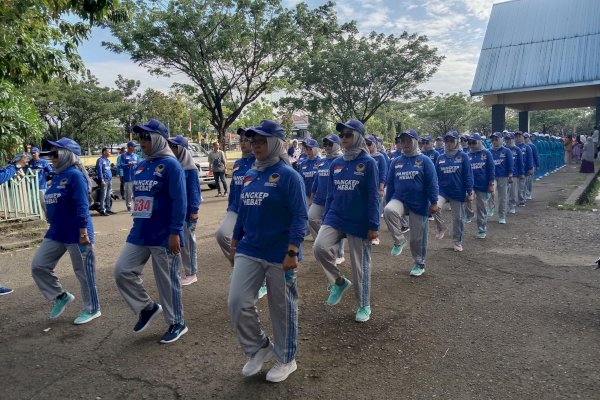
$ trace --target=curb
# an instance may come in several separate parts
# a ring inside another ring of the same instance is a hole
[[[2,244],[0,246],[0,251],[9,251],[19,249],[21,248],[32,247],[42,242],[43,238],[34,238],[36,239],[24,240],[17,242]]]
[[[588,176],[585,181],[574,190],[564,203],[564,204],[569,205],[577,205],[581,199],[585,196],[595,180],[600,176],[600,161],[595,161],[595,173]]]

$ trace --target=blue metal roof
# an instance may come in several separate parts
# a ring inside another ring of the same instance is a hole
[[[472,95],[522,91],[551,88],[579,86],[591,84],[600,84],[600,0],[515,0],[507,2],[495,4],[492,9],[471,91]]]

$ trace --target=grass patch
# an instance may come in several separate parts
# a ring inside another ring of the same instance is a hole
[[[576,205],[580,205],[585,206],[595,205],[595,200],[597,195],[600,188],[600,180],[597,173],[591,185],[584,192],[581,197],[576,203]]]

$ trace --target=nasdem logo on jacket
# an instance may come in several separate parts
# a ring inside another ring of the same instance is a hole
[[[279,186],[278,185],[277,183],[280,179],[280,175],[278,173],[274,173],[270,175],[268,179],[268,182],[265,182],[264,186],[275,187]]]

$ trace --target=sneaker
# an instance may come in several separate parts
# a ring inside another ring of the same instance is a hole
[[[391,255],[394,256],[398,256],[402,253],[403,249],[406,245],[409,242],[405,239],[403,239],[399,245],[394,245],[391,250]]]
[[[220,193],[216,193],[218,194],[214,197],[220,197],[223,195]]]
[[[498,224],[506,224],[506,218],[504,217],[500,217],[498,222],[500,223]]]
[[[268,372],[266,376],[266,380],[270,382],[275,382],[275,383],[284,381],[287,377],[297,369],[297,365],[295,360],[290,361],[292,362],[286,363],[281,363],[278,360]]]
[[[187,286],[198,281],[197,276],[196,274],[192,275],[186,275],[185,277],[181,278],[180,282],[181,286]]]
[[[90,313],[84,310],[83,310],[78,317],[74,320],[74,324],[79,325],[87,323],[101,316],[101,312],[99,310],[94,313]]]
[[[355,318],[356,323],[357,322],[365,322],[369,320],[370,318],[371,312],[370,305],[366,305],[368,306],[361,307],[357,310]]]
[[[416,277],[420,276],[424,273],[425,269],[424,265],[422,265],[414,264],[411,270],[409,275],[412,276]]]
[[[434,221],[435,220],[433,216],[429,216],[431,217],[428,217],[428,221]]]
[[[267,295],[267,287],[265,286],[261,286],[258,292],[258,299],[260,299]]]
[[[529,196],[526,196],[526,200],[532,200],[532,196],[531,195],[527,195]]]
[[[254,375],[261,371],[263,364],[268,361],[272,359],[275,355],[273,345],[270,340],[266,347],[259,349],[253,356],[249,357],[242,370],[242,374],[247,377]]]
[[[0,286],[0,295],[5,295],[13,293],[14,290],[10,288]]]
[[[54,301],[54,305],[50,313],[49,312],[49,316],[52,320],[60,316],[63,312],[66,306],[75,299],[75,296],[68,292],[66,292],[66,296],[62,299],[56,298]]]
[[[510,208],[509,212],[512,214],[516,214],[516,208]]]
[[[130,212],[131,212],[131,205],[127,205],[127,211]]]
[[[467,217],[465,220],[466,223],[471,223],[473,221],[474,217],[472,215],[471,217]]]
[[[458,243],[454,243],[453,247],[454,251],[458,252],[462,252],[463,250],[462,244]]]
[[[114,215],[116,213],[110,210],[109,210],[105,212],[110,215]]]
[[[345,262],[345,257],[337,257],[335,261],[335,265],[339,265]]]
[[[376,238],[372,240],[371,243],[373,245],[379,245],[380,243],[380,239],[378,238]]]
[[[525,207],[526,205],[524,201],[523,203],[519,203],[518,206],[521,207]]]
[[[159,342],[165,344],[172,343],[178,340],[180,337],[188,332],[188,329],[184,322],[180,324],[172,324],[164,335],[161,338]]]
[[[494,207],[490,207],[489,209],[488,207],[487,213],[487,217],[492,217],[494,215],[495,209]]]
[[[140,313],[139,319],[134,328],[134,332],[139,333],[146,329],[155,318],[162,313],[162,308],[160,304],[154,303],[152,309],[148,310],[142,310]]]
[[[344,279],[344,284],[340,286],[341,285],[334,284],[330,286],[330,294],[327,301],[327,305],[335,305],[339,303],[342,297],[344,292],[352,286],[352,282],[346,278],[342,278]]]
[[[477,239],[485,239],[486,237],[486,232],[479,232],[476,236]]]
[[[402,226],[401,229],[401,233],[404,233],[402,234],[409,232],[410,230],[411,229],[407,226]]]
[[[436,239],[440,240],[444,238],[445,234],[447,231],[447,226],[440,231],[439,230],[436,234]]]

